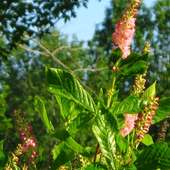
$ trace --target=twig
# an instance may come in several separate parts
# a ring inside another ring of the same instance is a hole
[[[80,71],[87,72],[85,71],[93,72],[97,72],[105,70],[109,69],[107,68],[109,67],[104,67],[102,68],[95,68],[97,69],[93,68],[95,69],[91,68],[82,68],[73,70],[73,72],[82,72]]]
[[[96,161],[97,155],[100,151],[99,144],[97,144],[96,149],[96,151],[94,157],[94,164]]]
[[[19,44],[18,45],[19,47],[25,50],[36,54],[40,54],[46,56],[47,56],[47,54],[40,51],[34,50],[26,46]]]
[[[64,49],[68,49],[70,51],[74,51],[82,48],[79,47],[71,48],[68,46],[62,46],[57,48],[51,53],[54,55],[60,51]]]

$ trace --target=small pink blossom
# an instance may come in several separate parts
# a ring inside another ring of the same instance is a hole
[[[26,136],[25,132],[23,131],[20,132],[20,137],[21,141],[25,141],[27,139]]]
[[[26,142],[26,144],[30,147],[35,147],[36,145],[36,143],[34,139],[32,138],[28,138]]]
[[[135,126],[135,122],[138,118],[138,114],[130,114],[126,113],[125,116],[125,118],[124,127],[120,130],[120,134],[124,137],[128,135],[133,129]]]
[[[130,18],[123,19],[118,22],[115,26],[115,31],[112,35],[113,44],[117,46],[121,49],[122,53],[122,58],[125,59],[130,55],[130,46],[132,42],[134,36],[135,30],[135,21],[136,19],[132,17],[128,17]]]

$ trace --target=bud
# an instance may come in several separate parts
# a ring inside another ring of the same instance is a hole
[[[133,90],[135,95],[139,95],[144,92],[146,80],[144,77],[147,75],[145,74],[141,74],[143,75],[137,75],[135,79],[134,85],[133,86]]]
[[[151,49],[149,41],[148,43],[147,41],[144,47],[143,52],[145,54],[150,53]]]

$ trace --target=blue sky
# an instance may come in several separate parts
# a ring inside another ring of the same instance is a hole
[[[70,40],[71,40],[73,35],[76,35],[79,41],[80,40],[86,41],[90,39],[91,39],[95,30],[95,26],[103,21],[105,16],[105,10],[110,4],[110,0],[103,0],[100,2],[97,0],[89,0],[88,7],[88,8],[81,7],[78,9],[77,10],[77,17],[70,20],[69,22],[65,23],[61,22],[57,23],[57,27],[62,33],[67,35],[69,39]],[[145,3],[149,6],[151,6],[155,0],[144,0]]]

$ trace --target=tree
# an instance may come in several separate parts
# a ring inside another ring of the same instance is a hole
[[[22,1],[9,0],[5,0],[1,2],[0,11],[0,34],[4,36],[7,40],[7,41],[10,45],[10,47],[15,46],[17,42],[24,42],[24,37],[23,37],[25,34],[31,36],[42,36],[44,32],[45,33],[49,32],[52,26],[55,26],[56,22],[61,19],[65,21],[69,20],[71,16],[72,17],[76,17],[76,8],[80,7],[82,5],[86,7],[87,5],[88,0],[73,0],[75,1],[67,0],[62,0],[54,1],[56,0],[48,1],[36,0],[26,1],[20,0]]]

